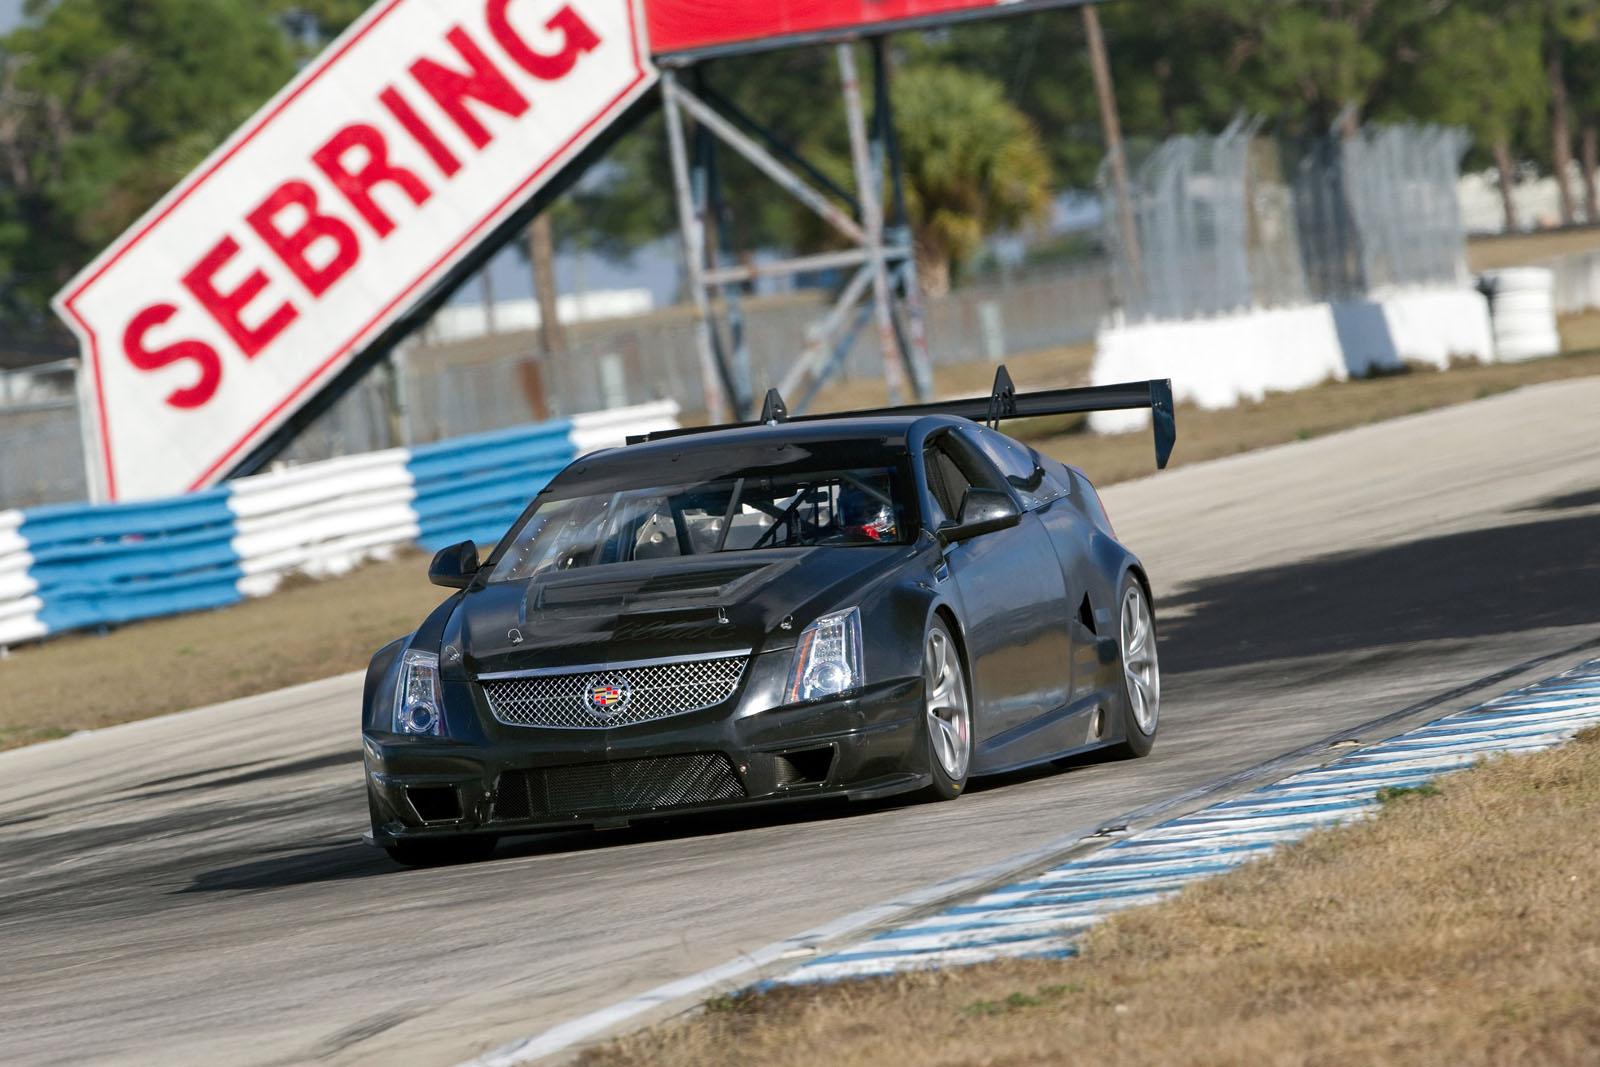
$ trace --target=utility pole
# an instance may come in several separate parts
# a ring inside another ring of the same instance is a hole
[[[1104,140],[1110,165],[1117,207],[1119,231],[1130,269],[1137,274],[1141,258],[1135,219],[1130,198],[1128,173],[1109,62],[1096,6],[1090,2],[1081,8]]]
[[[555,255],[551,217],[544,212],[534,217],[528,231],[529,258],[533,277],[533,286],[539,313],[539,353],[525,364],[524,386],[530,408],[537,419],[549,417],[543,370],[560,361],[564,366],[566,354],[566,337],[559,317],[555,269]]]

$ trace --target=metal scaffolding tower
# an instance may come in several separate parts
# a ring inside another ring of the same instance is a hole
[[[700,69],[690,66],[663,70],[661,88],[689,289],[698,315],[698,343],[707,417],[715,422],[751,415],[754,393],[740,303],[740,287],[757,279],[826,269],[855,268],[826,313],[809,330],[808,342],[781,383],[773,383],[803,411],[845,362],[860,331],[870,319],[876,329],[890,403],[930,397],[932,378],[890,101],[888,62],[882,37],[869,38],[875,85],[870,128],[865,114],[853,42],[835,44],[854,179],[854,192],[842,188],[802,157],[798,150],[705,85]],[[850,243],[846,248],[772,262],[739,264],[728,244],[728,227],[716,224],[724,202],[716,164],[718,144],[736,152]],[[885,219],[884,172],[889,182],[889,217]]]

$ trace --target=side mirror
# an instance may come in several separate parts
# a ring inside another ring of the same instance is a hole
[[[1016,526],[1021,521],[1021,512],[1013,499],[1002,490],[972,486],[963,495],[958,519],[941,527],[938,533],[945,542],[950,543],[962,541],[982,534]]]
[[[476,544],[469,540],[443,548],[436,553],[429,567],[428,577],[431,584],[451,588],[464,588],[468,586],[481,567]]]

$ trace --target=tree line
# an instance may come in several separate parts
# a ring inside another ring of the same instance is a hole
[[[1262,115],[1285,137],[1354,131],[1363,121],[1424,121],[1465,126],[1474,137],[1469,165],[1496,168],[1505,192],[1521,172],[1553,172],[1559,180],[1562,222],[1600,219],[1600,0],[1113,0],[1100,8],[1124,131],[1131,141],[1220,128],[1239,112]],[[43,323],[50,294],[177,181],[367,5],[357,0],[29,0],[26,24],[0,39],[0,319],[10,325]],[[1054,190],[1091,187],[1104,152],[1080,13],[1062,9],[895,36],[892,44],[893,96],[911,214],[925,276],[938,288],[990,232],[1042,218]],[[848,188],[847,145],[831,51],[813,48],[713,61],[695,72],[699,83],[793,143],[821,170]],[[619,143],[607,162],[559,202],[552,219],[557,239],[618,257],[672,227],[672,205],[661,123],[653,118]],[[715,227],[729,248],[813,249],[830,240],[821,227],[730,152],[720,164],[728,206]],[[1521,224],[1507,195],[1507,226]]]

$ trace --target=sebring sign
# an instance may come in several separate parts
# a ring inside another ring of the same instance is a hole
[[[100,499],[132,499],[178,492],[215,483],[630,105],[655,80],[630,0],[391,0],[378,4],[55,298],[84,349],[86,408],[92,415],[95,492]]]

